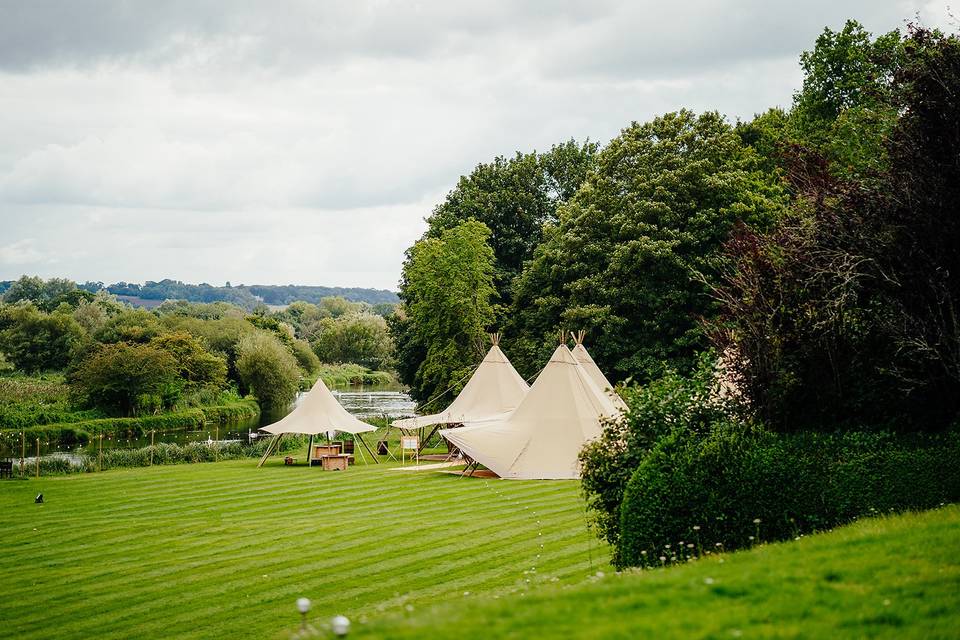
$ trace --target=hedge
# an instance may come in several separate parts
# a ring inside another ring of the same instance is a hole
[[[260,413],[259,407],[254,400],[247,399],[223,405],[189,409],[172,413],[125,418],[106,418],[37,426],[22,430],[28,442],[37,438],[49,442],[69,445],[76,444],[85,444],[92,438],[99,434],[112,435],[124,434],[133,437],[143,436],[153,430],[166,432],[173,431],[196,429],[206,424],[224,424],[238,420],[254,418]],[[19,441],[21,430],[3,429],[0,433],[0,438],[15,438]]]
[[[681,561],[716,549],[731,550],[769,541],[782,540],[840,525],[862,516],[916,509],[925,509],[960,500],[960,435],[956,432],[935,436],[854,433],[836,434],[805,433],[777,434],[727,425],[700,439],[677,432],[662,439],[635,471],[625,491],[620,516],[620,535],[613,562],[619,567],[653,565]]]

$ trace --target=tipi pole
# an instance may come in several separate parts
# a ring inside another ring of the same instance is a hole
[[[314,435],[311,433],[308,441],[307,456],[307,466],[310,467],[312,466],[312,457],[313,443]]]

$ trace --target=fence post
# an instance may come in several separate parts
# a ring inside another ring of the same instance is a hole
[[[40,438],[36,438],[36,456],[35,460],[36,464],[36,478],[39,478],[40,474]]]
[[[103,434],[102,431],[99,435],[98,448],[98,471],[102,471],[102,448]]]
[[[149,466],[152,466],[154,450],[154,438],[155,430],[151,430],[151,442],[150,447]]]
[[[215,429],[214,452],[215,461],[218,461],[219,447],[219,426],[217,425]]]
[[[25,431],[21,431],[21,450],[20,469],[20,473],[21,477],[25,477]]]

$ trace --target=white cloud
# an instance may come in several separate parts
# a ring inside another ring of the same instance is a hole
[[[424,229],[422,220],[461,174],[496,155],[544,148],[571,137],[606,141],[631,122],[682,107],[748,117],[773,105],[787,106],[800,81],[796,59],[826,24],[836,29],[852,16],[876,32],[896,28],[916,13],[933,25],[949,19],[938,3],[858,0],[850,3],[731,2],[482,2],[354,0],[274,3],[204,0],[140,3],[111,1],[26,3],[0,0],[0,215],[1,279],[25,271],[95,280],[180,278],[187,281],[280,282],[395,287],[404,250]]]

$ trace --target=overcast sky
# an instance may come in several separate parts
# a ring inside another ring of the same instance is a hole
[[[732,119],[788,103],[801,82],[797,59],[825,26],[837,29],[851,16],[875,33],[896,29],[917,15],[929,26],[951,26],[945,2],[877,0],[738,0],[531,2],[516,0],[451,1],[258,1],[0,0],[0,279],[13,279],[24,273],[111,282],[171,278],[192,282],[367,286],[396,289],[403,252],[425,229],[424,219],[463,173],[499,154],[545,149],[569,137],[606,142],[631,122],[680,108],[717,109]]]

